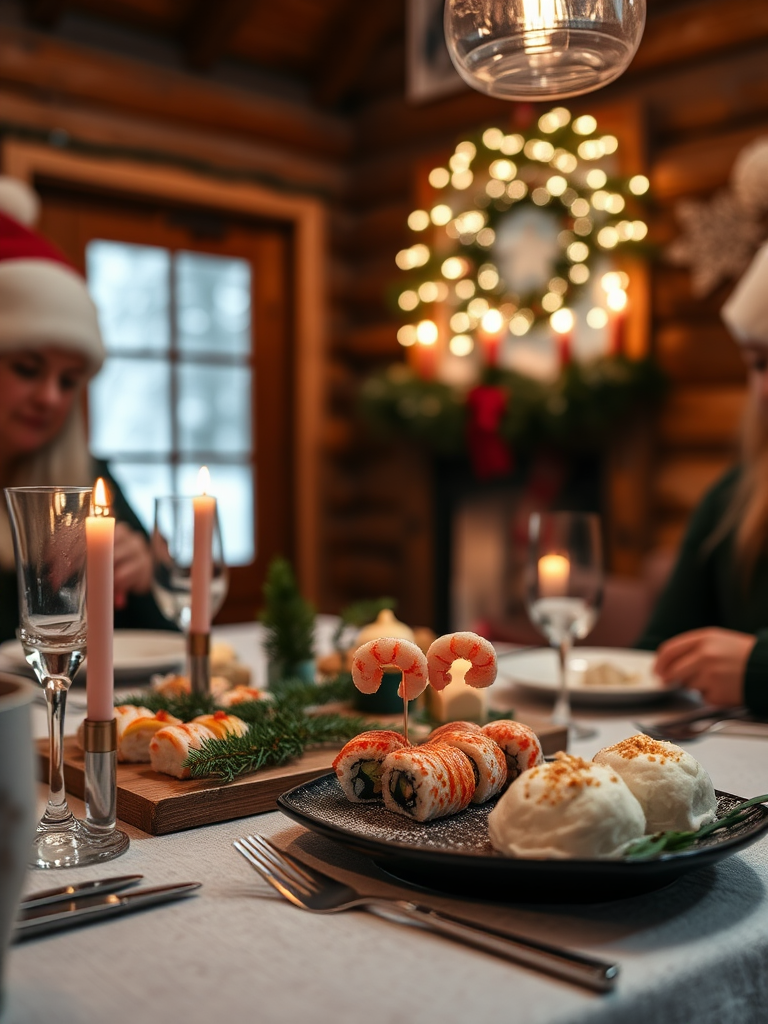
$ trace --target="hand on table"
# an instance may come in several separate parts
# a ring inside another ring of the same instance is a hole
[[[144,536],[121,522],[117,522],[115,528],[115,557],[114,572],[115,608],[124,608],[128,593],[145,593],[150,590],[152,579],[152,562],[149,546]]]
[[[716,705],[731,706],[743,704],[743,688],[746,665],[756,641],[755,636],[725,629],[709,627],[685,632],[664,642],[658,649],[654,669],[665,684],[679,683],[687,688],[699,690],[706,702]]]

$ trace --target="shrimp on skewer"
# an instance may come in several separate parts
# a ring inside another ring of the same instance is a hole
[[[443,690],[451,680],[451,669],[454,662],[459,659],[469,660],[472,666],[466,673],[465,680],[468,685],[477,688],[487,687],[495,680],[497,671],[496,654],[492,644],[484,638],[472,632],[450,633],[440,637],[432,643],[427,652],[427,658],[430,683],[435,690]]]
[[[427,660],[422,651],[411,641],[385,637],[367,642],[355,651],[352,666],[352,675],[355,686],[363,693],[375,693],[381,685],[384,670],[388,668],[399,669],[402,673],[402,679],[398,691],[399,696],[410,701],[420,695],[428,684],[428,673]]]

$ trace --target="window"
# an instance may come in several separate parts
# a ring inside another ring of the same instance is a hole
[[[97,308],[108,356],[103,369],[91,383],[89,393],[90,448],[95,456],[108,460],[112,472],[148,531],[152,528],[155,495],[196,493],[198,468],[207,464],[217,498],[226,560],[230,566],[250,565],[255,557],[254,490],[253,465],[251,266],[246,259],[94,238],[86,246],[87,279]]]

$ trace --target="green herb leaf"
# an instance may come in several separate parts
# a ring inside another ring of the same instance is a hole
[[[630,844],[625,850],[624,859],[631,861],[649,860],[666,853],[678,852],[690,848],[699,840],[715,832],[729,829],[742,822],[747,818],[749,809],[759,804],[768,803],[768,794],[754,797],[737,805],[720,818],[693,831],[666,831],[643,837]]]

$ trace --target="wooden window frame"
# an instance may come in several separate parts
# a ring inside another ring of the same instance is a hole
[[[129,196],[204,207],[286,223],[292,227],[295,247],[293,290],[295,295],[293,345],[294,349],[293,404],[295,411],[293,465],[293,515],[297,578],[305,596],[317,603],[320,595],[320,445],[324,391],[324,359],[327,318],[325,268],[327,245],[327,219],[324,205],[311,197],[287,194],[249,183],[220,181],[173,166],[150,166],[127,160],[113,160],[62,151],[44,145],[11,139],[3,142],[0,160],[2,172],[33,184],[37,176],[69,185],[87,186]]]

